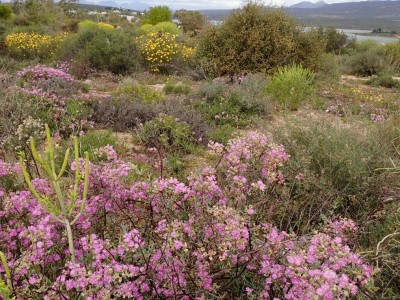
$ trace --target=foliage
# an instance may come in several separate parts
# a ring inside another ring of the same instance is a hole
[[[247,74],[243,79],[240,85],[235,85],[230,89],[230,93],[235,95],[237,105],[240,107],[242,112],[246,114],[257,113],[268,113],[270,107],[271,101],[265,91],[268,81],[265,75],[259,74]]]
[[[163,114],[161,114],[156,118],[147,122],[142,126],[137,129],[137,133],[144,145],[150,148],[155,148],[163,154],[166,153],[189,153],[193,151],[194,147],[194,140],[191,134],[190,127],[187,123],[181,122],[177,118]]]
[[[62,17],[62,11],[60,7],[56,5],[53,0],[27,0],[22,3],[23,14],[26,18],[27,23],[31,24],[35,24],[54,25],[58,20],[61,15]]]
[[[114,26],[110,24],[102,22],[96,22],[88,20],[81,21],[78,25],[79,30],[89,30],[95,28],[99,28],[107,30],[114,30]]]
[[[201,12],[182,9],[174,12],[173,17],[180,21],[180,26],[182,27],[183,31],[189,33],[189,32],[194,34],[196,30],[199,30],[203,28],[206,24],[206,18]]]
[[[156,32],[167,32],[174,35],[179,35],[181,32],[179,28],[173,23],[168,21],[164,21],[164,22],[157,23],[156,25],[149,24],[145,24],[140,27],[140,31],[145,35]]]
[[[7,4],[0,4],[0,20],[7,20],[11,18],[13,12],[11,7]]]
[[[325,51],[330,53],[337,54],[342,54],[347,52],[354,48],[355,48],[356,42],[355,37],[350,37],[345,33],[338,30],[334,27],[319,27],[318,32],[321,38],[326,40],[326,46]]]
[[[147,86],[143,85],[136,81],[131,79],[132,78],[127,78],[120,84],[114,94],[121,97],[128,99],[132,101],[140,101],[152,104],[159,102],[164,96],[161,92],[156,91]]]
[[[392,78],[394,77],[388,74],[381,74],[377,76],[377,77],[369,79],[366,83],[375,86],[379,86],[389,88],[400,88],[400,84],[399,80]]]
[[[84,211],[87,197],[89,182],[89,157],[87,151],[85,154],[85,166],[84,173],[80,174],[80,169],[78,141],[75,136],[74,143],[75,163],[74,167],[75,171],[75,177],[72,191],[66,191],[62,189],[61,180],[67,167],[69,156],[69,148],[65,153],[63,163],[59,171],[56,172],[55,165],[54,147],[49,128],[46,124],[47,145],[45,151],[46,158],[44,158],[37,152],[34,140],[30,138],[30,149],[35,162],[39,164],[51,183],[54,189],[53,194],[56,194],[56,199],[52,199],[47,195],[41,195],[39,190],[35,188],[33,184],[24,162],[25,154],[21,153],[19,164],[23,174],[25,181],[31,192],[43,209],[56,221],[64,225],[68,238],[68,246],[72,264],[76,262],[75,249],[73,234],[71,227],[76,223]],[[84,188],[81,196],[78,195],[79,184],[83,181]],[[77,210],[76,215],[73,213]]]
[[[104,131],[90,130],[83,136],[79,138],[80,143],[79,156],[83,156],[85,152],[87,152],[92,162],[96,163],[101,161],[101,157],[98,153],[98,149],[105,147],[115,147],[117,143],[117,139],[114,136],[111,130]]]
[[[361,52],[357,53],[350,57],[348,64],[350,68],[350,73],[363,76],[370,76],[375,75],[383,71],[384,67],[384,60],[381,54],[374,49],[365,52]]]
[[[219,144],[211,145],[210,154],[221,160],[217,168],[206,167],[190,175],[186,184],[174,178],[159,178],[140,182],[124,183],[133,167],[118,158],[112,148],[99,149],[109,154],[109,159],[101,164],[91,164],[90,169],[87,203],[75,226],[74,237],[77,263],[70,263],[65,232],[61,223],[56,222],[28,191],[22,189],[17,193],[6,191],[2,198],[0,246],[13,270],[12,282],[16,294],[26,299],[35,297],[37,288],[43,288],[43,298],[56,298],[62,295],[67,298],[79,297],[152,299],[163,298],[204,299],[203,295],[213,294],[217,298],[227,297],[233,299],[252,297],[265,300],[271,296],[283,299],[343,299],[360,296],[370,286],[373,269],[356,254],[350,236],[358,230],[352,220],[342,219],[328,222],[317,231],[306,235],[297,235],[277,229],[262,210],[262,204],[269,200],[269,189],[278,188],[284,179],[282,169],[288,158],[284,148],[271,142],[270,138],[256,132],[249,132],[246,136],[230,141],[226,147]],[[31,184],[44,195],[52,196],[51,190],[45,180],[34,180]],[[11,165],[1,162],[1,177],[10,176]],[[14,217],[17,212],[22,213],[20,219]]]
[[[325,53],[325,50],[327,42],[326,39],[322,38],[321,37],[317,30],[318,29],[305,29],[294,36],[295,44],[293,52],[292,57],[289,61],[289,64],[299,64],[312,71],[317,71],[320,67],[322,58]]]
[[[84,50],[77,55],[80,60],[88,61],[91,66],[96,69],[109,71],[116,74],[125,73],[133,69],[138,67],[138,61],[140,58],[139,50],[136,44],[132,38],[120,31],[111,31],[106,30],[98,32],[93,38],[91,42],[87,44]]]
[[[266,89],[279,104],[283,108],[292,110],[296,110],[307,100],[315,94],[315,75],[308,70],[300,66],[295,65],[290,67],[281,67],[271,78]]]
[[[282,213],[276,213],[276,217],[285,228],[296,228],[302,232],[309,230],[310,226],[319,222],[323,219],[338,215],[349,217],[355,219],[359,225],[370,222],[370,214],[382,204],[382,198],[391,184],[391,178],[377,173],[375,169],[387,166],[388,161],[398,143],[398,126],[381,124],[377,123],[366,128],[364,123],[356,127],[325,116],[303,120],[295,118],[279,126],[274,130],[277,141],[282,142],[291,158],[290,167],[286,172],[292,174],[292,186],[287,196],[288,205],[279,204]]]
[[[317,78],[323,80],[328,81],[332,81],[336,82],[340,80],[341,74],[339,60],[337,56],[331,53],[324,53],[321,57],[321,59],[318,65],[318,67],[316,71]]]
[[[392,43],[388,43],[383,46],[383,48],[384,54],[387,59],[388,64],[391,66],[396,73],[400,73],[400,42],[394,42]]]
[[[161,22],[167,22],[171,21],[172,12],[171,11],[167,6],[157,6],[150,8],[150,9],[142,23],[143,24],[148,24],[155,25]]]
[[[151,104],[141,101],[132,101],[128,99],[123,99],[119,100],[117,99],[113,100],[101,100],[94,104],[93,111],[92,120],[98,124],[118,131],[130,130],[134,129],[137,125],[142,124],[153,119],[159,114],[160,110],[159,108]]]
[[[54,36],[44,34],[20,32],[21,33],[12,33],[6,36],[5,40],[5,44],[10,52],[10,54],[18,58],[37,58],[44,59],[53,57],[61,46],[63,42],[68,36],[65,32]]]
[[[190,85],[181,82],[175,83],[171,82],[167,82],[164,87],[164,92],[167,94],[172,94],[170,93],[179,94],[186,94],[186,95],[190,93],[191,89]]]
[[[319,49],[324,49],[320,39],[310,39],[310,35],[306,32],[302,32],[302,28],[296,23],[295,19],[280,9],[272,8],[267,8],[259,4],[249,3],[239,10],[235,10],[231,16],[227,18],[220,27],[210,27],[201,35],[197,52],[200,65],[205,71],[215,76],[226,74],[241,74],[245,72],[272,72],[279,67],[291,63],[307,63],[318,59]],[[307,49],[312,50],[311,54],[306,55],[303,45],[307,45]],[[314,46],[313,41],[319,43]],[[306,61],[301,61],[306,58]]]
[[[134,39],[120,30],[112,30],[97,26],[83,26],[75,35],[71,35],[64,43],[59,55],[61,59],[67,60],[74,59],[77,61],[77,66],[87,66],[95,69],[109,71],[118,74],[125,73],[139,67],[140,63],[140,52],[136,44]]]

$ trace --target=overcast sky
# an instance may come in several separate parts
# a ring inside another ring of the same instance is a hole
[[[139,0],[139,2],[144,3],[150,6],[165,5],[173,9],[179,9],[183,8],[188,9],[218,9],[237,8],[241,6],[246,1],[238,0],[231,1],[227,0],[165,0]],[[304,1],[316,2],[320,0],[265,0],[264,3],[269,4],[281,6],[288,6]],[[351,2],[356,0],[328,0],[324,2],[330,3],[347,2]],[[133,2],[136,0],[113,0],[116,2]],[[98,0],[95,2],[99,2],[102,0]]]

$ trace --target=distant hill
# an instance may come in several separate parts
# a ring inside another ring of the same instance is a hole
[[[94,7],[102,8],[106,7],[121,8],[129,9],[137,11],[142,11],[147,10],[151,7],[145,3],[137,1],[135,1],[131,3],[117,3],[111,0],[107,0],[96,3],[90,1],[84,0],[80,0],[79,3],[82,4],[87,5],[91,5]]]
[[[349,18],[353,19],[368,18],[382,19],[389,18],[396,18],[400,17],[400,1],[364,1],[358,2],[337,3],[324,5],[319,7],[309,8],[301,8],[293,6],[286,8],[287,11],[298,17],[307,16],[331,17],[342,19]]]
[[[324,6],[328,4],[327,3],[323,1],[320,1],[315,3],[307,1],[303,1],[303,2],[298,3],[289,7],[294,8],[319,8]]]
[[[333,26],[337,28],[364,29],[383,28],[390,31],[393,30],[400,32],[400,1],[372,1],[352,2],[327,4],[315,7],[320,2],[314,3],[305,1],[290,7],[283,7],[287,12],[295,16],[298,20],[307,24],[314,25]],[[201,11],[209,20],[222,20],[231,14],[232,10],[203,10]],[[315,6],[310,8],[303,6],[313,5]]]

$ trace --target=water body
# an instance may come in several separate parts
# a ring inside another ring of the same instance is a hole
[[[371,30],[367,30],[349,29],[336,29],[340,32],[343,32],[349,36],[355,36],[358,42],[359,41],[370,40],[374,40],[378,42],[383,44],[393,42],[399,41],[400,39],[395,38],[391,37],[374,36],[370,36],[360,35],[362,34],[366,34],[371,33]]]

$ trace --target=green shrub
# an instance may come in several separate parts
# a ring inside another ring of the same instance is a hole
[[[166,6],[156,6],[151,8],[142,23],[143,24],[150,24],[155,25],[158,23],[163,22],[167,22],[171,20],[172,14],[171,10]]]
[[[186,95],[190,93],[191,92],[191,88],[190,85],[181,82],[175,83],[171,82],[167,82],[164,87],[164,92],[167,94],[184,94]]]
[[[220,126],[216,126],[211,130],[208,132],[207,137],[209,140],[221,143],[225,145],[226,145],[231,138],[233,138],[233,135],[235,131],[235,128],[228,124],[227,124]]]
[[[340,79],[341,73],[339,61],[337,55],[330,53],[324,53],[321,57],[318,67],[316,71],[318,79],[324,80],[327,81],[337,81]]]
[[[368,215],[381,204],[383,194],[392,184],[390,178],[383,174],[379,174],[376,169],[390,165],[389,159],[395,152],[395,146],[399,145],[398,136],[399,123],[383,124],[372,124],[367,130],[364,123],[357,127],[349,124],[343,124],[334,119],[322,116],[312,118],[308,120],[292,119],[274,129],[274,135],[277,142],[282,143],[291,157],[286,174],[292,174],[289,185],[291,190],[286,190],[287,204],[281,203],[282,212],[277,217],[283,226],[295,228],[301,231],[307,231],[310,224],[321,222],[325,217],[340,216],[348,216],[360,222],[368,222]]]
[[[147,122],[142,126],[137,129],[136,133],[144,145],[149,148],[155,148],[163,154],[168,153],[182,154],[191,153],[195,147],[195,142],[191,133],[190,126],[186,123],[180,121],[176,118],[161,113],[157,118]]]
[[[225,92],[225,86],[223,83],[217,82],[218,83],[210,82],[204,82],[199,88],[196,94],[197,97],[210,103],[217,101],[218,101],[224,96]]]
[[[266,87],[268,83],[266,76],[262,74],[250,74],[245,77],[240,85],[236,85],[229,89],[229,93],[234,94],[235,96],[235,104],[240,107],[241,112],[249,114],[258,113],[265,113],[269,111],[271,103],[271,99],[270,98],[265,91]]]
[[[168,32],[172,34],[174,34],[179,35],[181,32],[177,25],[171,22],[167,21],[163,22],[160,22],[155,25],[149,24],[145,24],[140,27],[140,30],[142,34],[146,35],[153,32],[162,32],[160,31]]]
[[[348,63],[350,68],[350,72],[353,74],[363,76],[371,76],[379,73],[383,71],[385,63],[384,64],[384,59],[380,53],[378,53],[376,49],[372,49],[364,52],[357,53],[350,57]]]
[[[282,108],[286,109],[295,110],[299,108],[301,104],[310,98],[315,96],[315,75],[308,70],[300,66],[295,65],[293,66],[279,68],[277,72],[272,77],[267,87],[267,91],[278,103]]]
[[[13,13],[11,6],[7,4],[0,4],[0,20],[7,20],[11,18],[12,16],[12,11]]]
[[[334,27],[319,27],[318,30],[321,38],[326,40],[326,46],[325,51],[329,53],[337,54],[341,54],[346,53],[352,49],[354,49],[356,45],[356,39],[347,35],[347,34],[338,30]]]
[[[114,93],[115,95],[129,99],[133,101],[140,101],[148,103],[153,103],[153,104],[158,102],[162,99],[164,95],[160,92],[154,90],[149,87],[143,85],[139,83],[131,78],[126,78],[119,86]]]
[[[400,42],[395,42],[391,43],[388,43],[384,45],[383,49],[386,59],[387,57],[388,64],[392,67],[395,72],[399,74],[400,72]]]
[[[96,149],[106,146],[111,146],[115,147],[117,144],[117,140],[110,129],[106,131],[88,131],[84,136],[80,137],[80,142],[81,146],[80,150],[80,154],[87,152],[89,153],[92,162],[96,162],[100,160],[97,156],[93,155]]]
[[[368,39],[367,40],[361,41],[356,43],[355,48],[356,52],[360,53],[362,52],[366,52],[372,50],[378,50],[382,49],[382,45],[378,42],[376,40]]]
[[[77,61],[76,66],[86,65],[99,70],[109,71],[117,74],[126,73],[140,67],[140,52],[133,38],[120,30],[112,30],[99,27],[85,26],[65,41],[60,52],[60,58],[65,60],[74,59]]]
[[[236,10],[226,19],[220,27],[210,27],[204,31],[200,37],[197,54],[200,66],[207,72],[215,76],[226,74],[240,74],[244,72],[266,72],[271,73],[279,67],[291,63],[300,63],[304,65],[318,61],[318,56],[323,53],[325,46],[321,41],[303,30],[292,16],[285,13],[282,9],[268,8],[260,4],[250,3],[245,5],[242,9]]]
[[[160,112],[159,108],[152,104],[140,101],[133,101],[126,99],[118,99],[110,100],[102,100],[95,103],[93,108],[94,112],[92,118],[95,123],[105,128],[111,128],[117,131],[133,130],[137,125],[142,124],[155,118]]]
[[[393,78],[394,77],[388,74],[381,74],[374,78],[369,79],[366,83],[373,86],[379,86],[389,88],[399,88],[400,86],[400,81]]]

